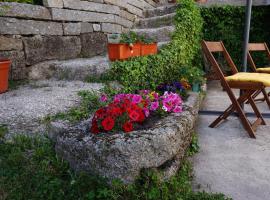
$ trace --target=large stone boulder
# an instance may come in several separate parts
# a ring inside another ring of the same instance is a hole
[[[77,127],[70,128],[61,122],[53,123],[49,132],[51,137],[56,140],[56,152],[70,163],[71,167],[77,171],[84,171],[106,177],[110,181],[114,179],[119,179],[126,183],[132,183],[140,174],[141,170],[148,169],[155,169],[160,171],[165,179],[175,174],[181,165],[181,162],[190,143],[200,104],[200,99],[199,94],[191,93],[184,107],[184,111],[180,114],[172,114],[156,122],[150,129],[146,130],[133,131],[129,134],[120,133],[110,134],[93,135],[89,133],[89,121],[85,122]]]

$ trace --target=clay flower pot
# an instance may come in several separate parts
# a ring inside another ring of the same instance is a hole
[[[157,43],[145,44],[143,44],[142,42],[141,47],[141,56],[150,55],[158,54],[157,53],[158,50]]]
[[[3,93],[7,91],[8,89],[8,83],[9,71],[11,63],[12,62],[8,59],[0,59],[0,93]]]
[[[206,3],[208,1],[206,0],[196,0],[196,2],[201,3]]]
[[[120,44],[116,44],[110,43],[108,45],[108,50],[109,58],[111,61],[120,60],[124,60],[129,58],[132,57],[140,56],[141,52],[141,44],[139,43],[131,44],[133,45],[118,43]]]

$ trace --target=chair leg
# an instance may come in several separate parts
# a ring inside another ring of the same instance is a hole
[[[258,119],[261,119],[261,125],[266,125],[266,123],[262,115],[259,111],[258,108],[255,103],[253,99],[252,98],[251,96],[249,99],[249,101],[251,106],[254,112]]]
[[[264,96],[264,98],[270,110],[270,100],[268,95],[270,94],[267,94],[266,90],[264,89],[263,88],[262,92]]]

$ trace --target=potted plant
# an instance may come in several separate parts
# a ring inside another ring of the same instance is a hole
[[[204,75],[202,70],[197,67],[184,66],[186,67],[181,67],[180,71],[182,78],[186,79],[190,83],[192,87],[192,91],[197,92],[201,91],[201,86],[205,80],[203,76]]]
[[[109,58],[111,61],[120,60],[124,60],[131,57],[140,56],[141,46],[141,45],[138,41],[138,37],[136,33],[134,32],[128,32],[130,33],[125,33],[121,34],[119,40],[118,41],[116,37],[119,37],[115,34],[110,36],[108,46],[108,50]]]
[[[8,84],[9,70],[11,63],[12,62],[8,59],[0,59],[0,93],[3,93],[7,91],[8,89]]]
[[[144,37],[146,36],[140,36],[139,40],[141,44],[141,56],[150,55],[158,54],[157,53],[158,49],[157,44],[154,40],[155,39],[149,38]]]

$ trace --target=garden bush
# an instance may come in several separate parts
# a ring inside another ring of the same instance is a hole
[[[201,14],[204,20],[203,31],[203,39],[208,40],[218,41],[222,40],[237,66],[240,68],[242,63],[243,44],[243,40],[245,20],[245,7],[227,6],[215,6],[210,8],[206,7],[201,7]],[[252,14],[251,28],[250,35],[250,42],[266,42],[270,45],[270,6],[260,6],[258,7],[253,7]],[[265,62],[262,56],[257,56],[257,60],[262,66]]]
[[[150,56],[133,58],[123,62],[117,62],[113,63],[112,72],[112,76],[117,77],[120,82],[124,85],[126,92],[132,92],[138,89],[155,89],[157,85],[163,82],[176,81],[181,79],[185,75],[180,73],[180,67],[186,66],[193,67],[200,51],[201,31],[203,22],[200,13],[199,9],[195,4],[193,0],[181,0],[181,4],[176,11],[175,24],[175,31],[172,35],[172,40],[170,44],[161,50],[159,54]]]

